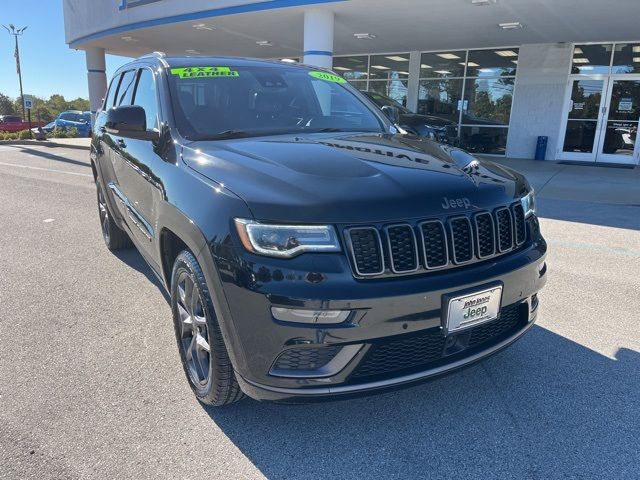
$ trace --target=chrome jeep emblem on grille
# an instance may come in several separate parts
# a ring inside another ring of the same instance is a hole
[[[468,209],[471,205],[469,198],[463,197],[454,199],[450,199],[447,197],[443,197],[443,202],[441,205],[444,210],[462,208]]]

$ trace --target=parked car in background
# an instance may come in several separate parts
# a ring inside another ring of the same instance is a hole
[[[377,105],[381,108],[387,106],[395,107],[399,110],[400,116],[400,126],[409,133],[430,138],[443,143],[455,144],[457,139],[457,125],[449,120],[438,117],[413,113],[401,104],[391,98],[375,92],[367,91],[363,91],[364,94]]]
[[[18,132],[29,129],[29,123],[22,120],[21,116],[15,115],[0,115],[0,132]],[[43,123],[41,122],[31,122],[31,127],[37,127]]]
[[[36,127],[32,128],[33,133],[37,133],[41,131],[45,133],[49,133],[53,131],[55,128],[55,121],[53,121],[41,127]]]
[[[83,137],[90,137],[92,132],[91,113],[87,111],[66,111],[59,114],[54,123],[55,123],[54,128],[66,130],[66,129],[75,128],[78,130],[78,136]]]

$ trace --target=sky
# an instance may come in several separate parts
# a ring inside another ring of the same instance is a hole
[[[88,93],[85,58],[84,52],[72,50],[65,44],[62,0],[0,0],[0,25],[13,24],[17,27],[29,26],[19,39],[20,55],[24,93],[46,98],[53,94],[61,94],[67,99],[88,98]],[[16,71],[14,54],[15,46],[13,37],[8,34],[4,28],[0,27],[0,92],[11,97],[19,97],[19,83]],[[107,55],[107,79],[121,65],[130,59]]]

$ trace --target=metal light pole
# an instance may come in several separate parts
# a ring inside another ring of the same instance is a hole
[[[16,60],[16,65],[17,73],[19,77],[20,93],[22,108],[22,118],[24,122],[25,114],[24,96],[23,89],[20,62],[18,36],[23,35],[24,31],[28,28],[27,26],[20,28],[16,28],[12,23],[8,27],[4,25],[3,26],[8,32],[9,34],[14,36],[15,42],[15,51],[14,56]],[[29,134],[31,138],[31,112],[29,109],[28,115],[29,129]]]

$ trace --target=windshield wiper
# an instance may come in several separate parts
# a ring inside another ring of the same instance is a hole
[[[206,136],[206,140],[213,140],[226,139],[241,138],[259,134],[259,132],[252,132],[241,130],[233,129],[229,129],[231,130],[226,130],[215,134]]]
[[[360,132],[373,133],[371,132],[381,133],[376,130],[349,128],[325,127],[327,128],[307,129],[303,130],[303,131],[299,133],[326,133],[345,132],[354,133]]]

